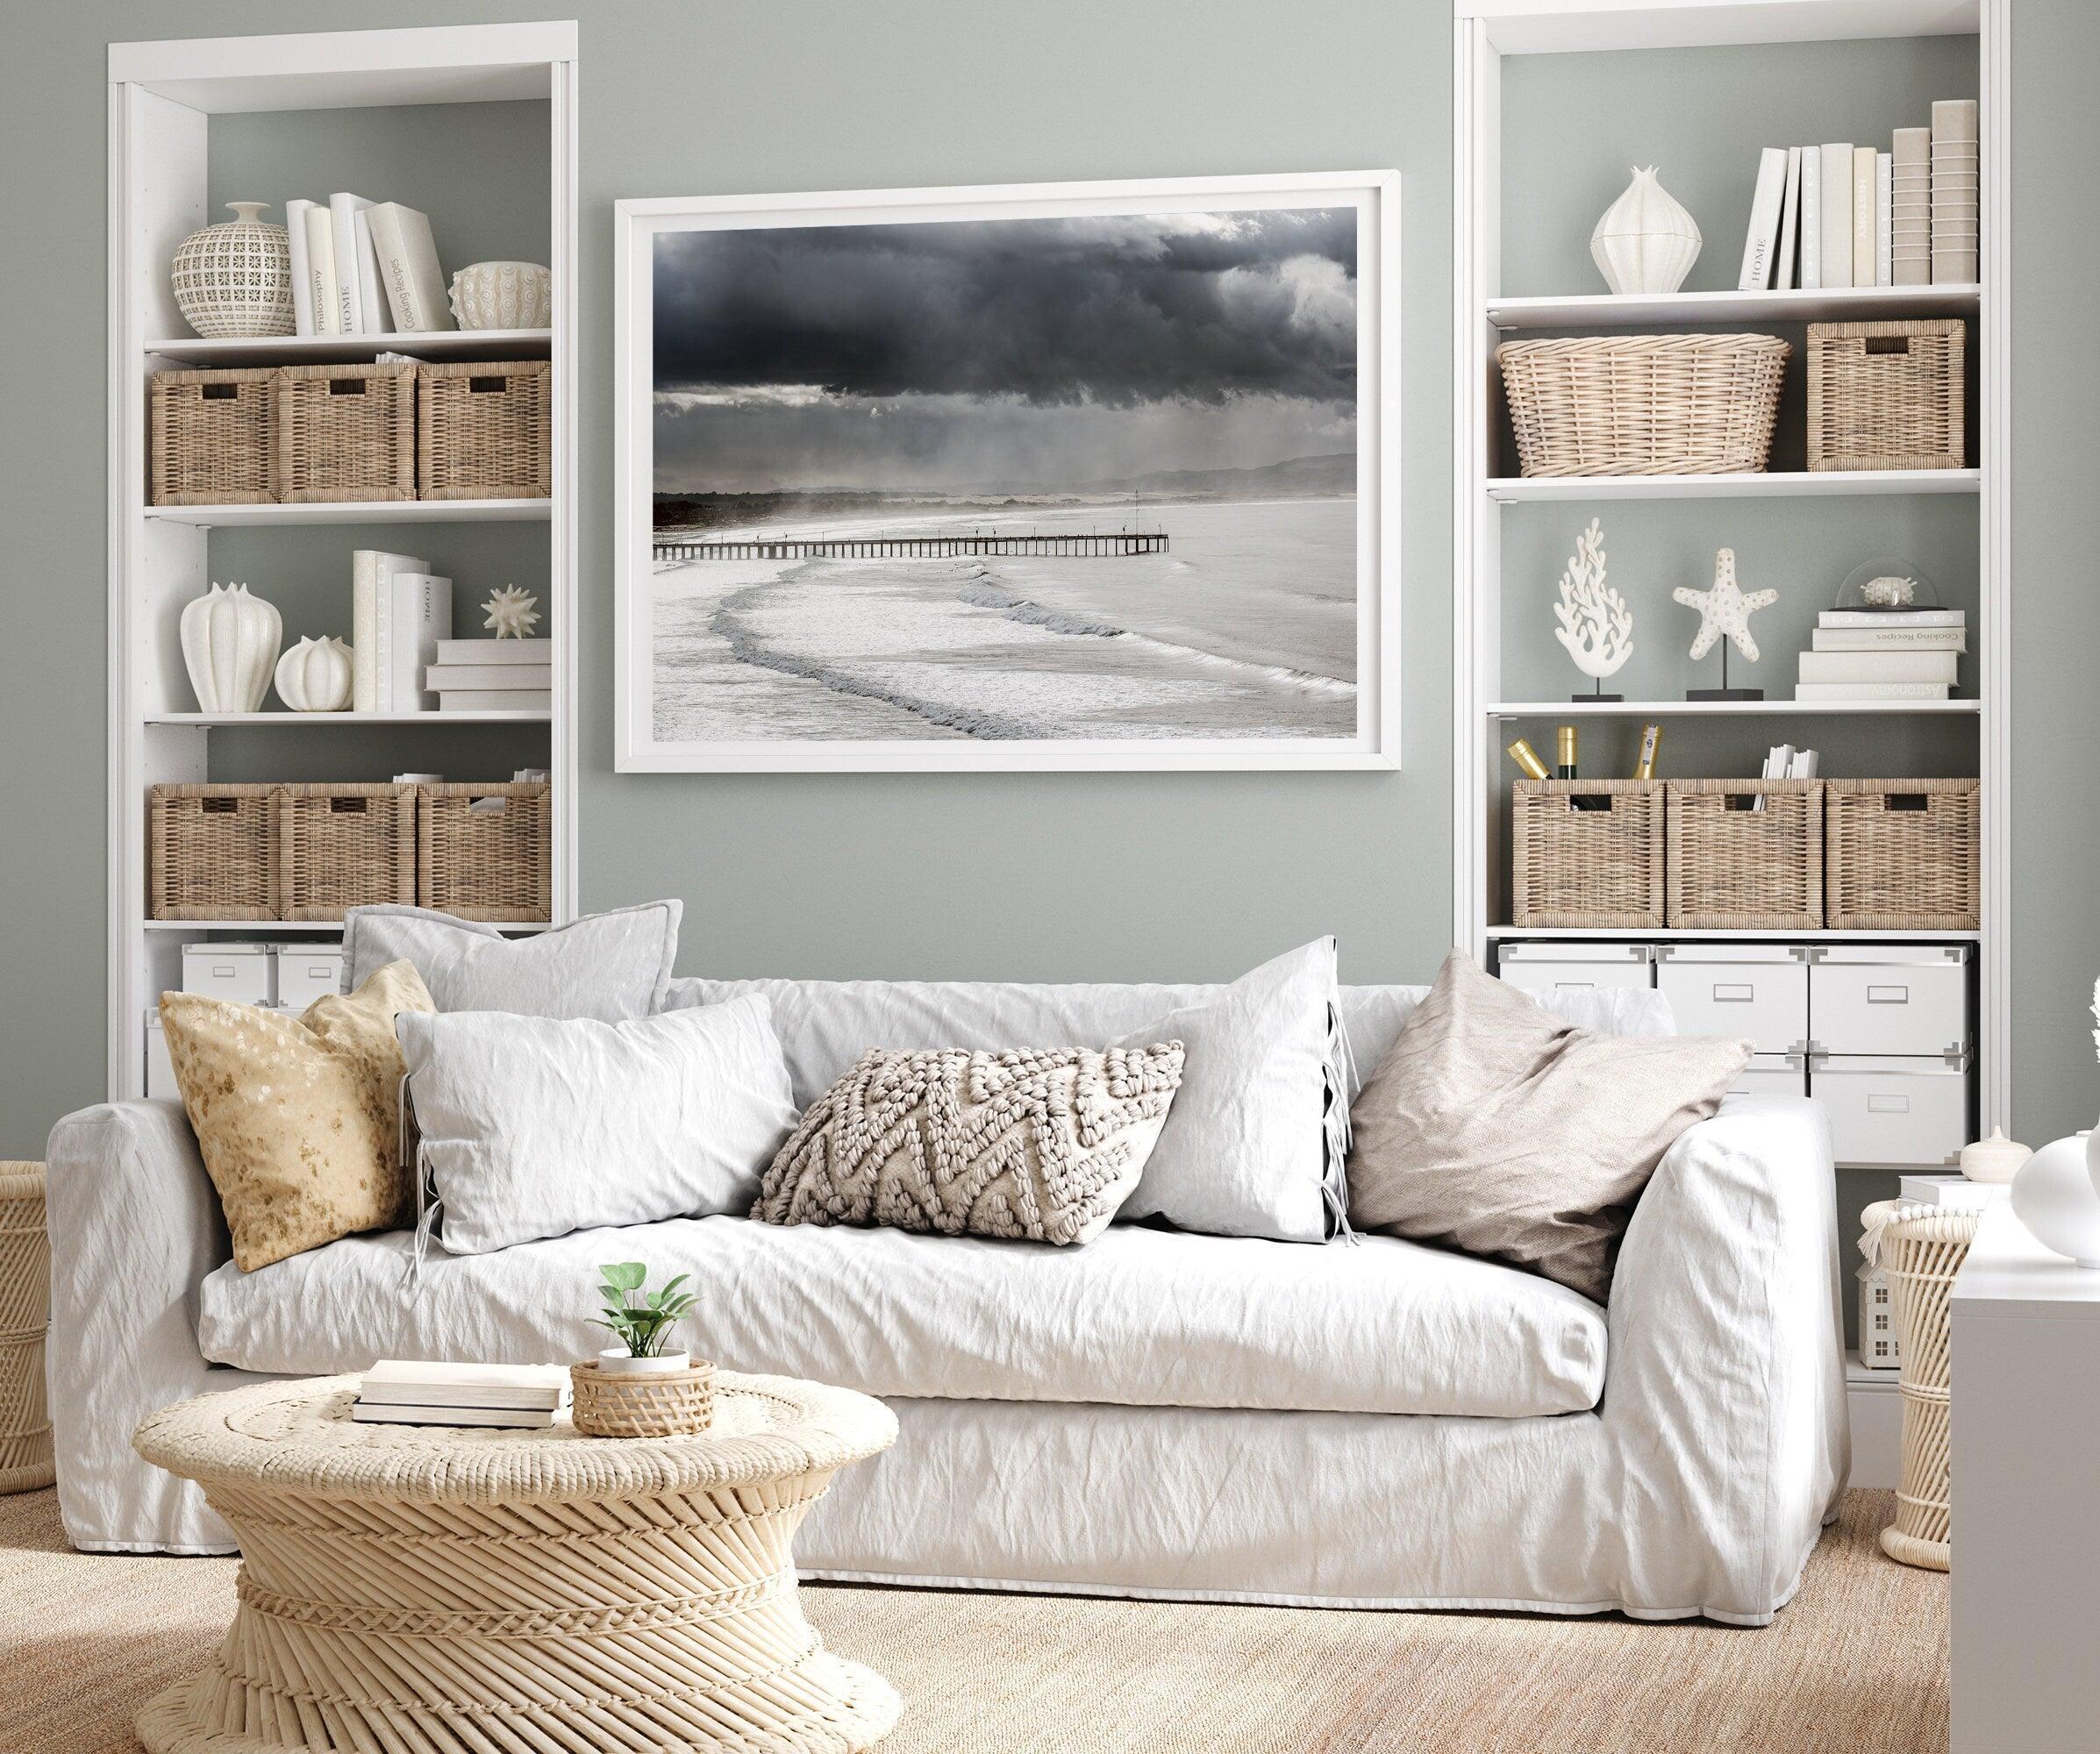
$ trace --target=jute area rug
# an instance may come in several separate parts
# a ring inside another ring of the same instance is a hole
[[[1815,1556],[1796,1600],[1766,1629],[1501,1615],[1358,1613],[819,1586],[806,1589],[808,1613],[832,1649],[875,1665],[900,1688],[906,1713],[882,1754],[1343,1754],[1343,1750],[1566,1750],[1578,1754],[1731,1750],[1732,1754],[1871,1754],[1947,1747],[1947,1579],[1898,1566],[1878,1553],[1874,1535],[1893,1515],[1892,1494],[1853,1492]],[[204,1659],[232,1615],[234,1561],[82,1556],[65,1548],[52,1491],[0,1499],[0,1754],[132,1754],[132,1714],[168,1679]]]

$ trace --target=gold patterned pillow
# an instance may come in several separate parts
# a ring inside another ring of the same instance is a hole
[[[191,993],[165,992],[159,1006],[175,1078],[227,1221],[237,1266],[249,1272],[357,1231],[405,1226],[413,1213],[413,1180],[399,1161],[398,1090],[404,1068],[393,1023],[396,1012],[435,1009],[416,967],[405,959],[382,966],[350,995],[324,995],[297,1017]]]
[[[807,1111],[766,1173],[752,1216],[771,1223],[864,1225],[1068,1244],[1089,1242],[1104,1230],[1137,1185],[1182,1078],[1183,1048],[1179,1041],[1139,1048],[1025,1050],[1001,1052],[870,1051]]]

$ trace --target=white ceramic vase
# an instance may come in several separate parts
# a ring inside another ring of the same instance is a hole
[[[331,637],[318,640],[303,638],[277,661],[275,672],[277,692],[285,705],[296,712],[339,711],[349,704],[353,689],[353,654],[350,647],[339,638]]]
[[[2013,1177],[2010,1198],[2015,1214],[2033,1236],[2046,1247],[2083,1266],[2100,1267],[2100,1191],[2089,1164],[2091,1132],[2058,1139],[2037,1150]]]
[[[177,305],[198,335],[209,338],[254,338],[292,335],[296,328],[288,235],[285,227],[260,221],[265,203],[237,202],[227,203],[236,219],[207,227],[188,237],[176,249],[171,265],[171,286]]]
[[[522,261],[488,261],[471,265],[455,273],[449,291],[449,303],[461,330],[548,328],[552,322],[551,275],[546,267]]]
[[[274,606],[250,595],[246,584],[225,586],[213,583],[207,595],[186,605],[180,618],[181,646],[200,710],[208,713],[252,712],[260,709],[271,681],[282,642],[282,618]]]
[[[1634,169],[1629,186],[1599,219],[1589,240],[1592,257],[1613,294],[1670,294],[1680,289],[1700,253],[1704,238],[1688,210],[1661,186],[1654,167]]]
[[[602,1350],[598,1355],[598,1367],[604,1374],[625,1375],[665,1374],[683,1372],[689,1368],[689,1357],[687,1351],[668,1352],[649,1357],[635,1357],[622,1346]]]

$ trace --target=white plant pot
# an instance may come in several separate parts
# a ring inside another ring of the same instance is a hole
[[[598,1355],[598,1367],[603,1373],[636,1375],[664,1374],[684,1372],[689,1368],[689,1354],[683,1351],[645,1358],[634,1357],[625,1348],[603,1349]]]
[[[1654,167],[1634,169],[1629,186],[1598,220],[1590,241],[1592,258],[1614,295],[1668,295],[1681,288],[1702,249],[1702,233],[1689,212],[1659,184]]]
[[[2033,1236],[2046,1247],[2083,1266],[2100,1268],[2100,1191],[2089,1164],[2091,1132],[2058,1139],[2037,1150],[2012,1178],[2010,1198],[2015,1214]]]
[[[271,681],[282,640],[282,619],[275,607],[250,595],[246,584],[225,586],[213,583],[205,595],[192,601],[182,611],[179,625],[181,647],[200,711],[215,714],[259,710]]]

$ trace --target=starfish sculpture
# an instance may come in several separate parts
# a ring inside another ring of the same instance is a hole
[[[1713,587],[1704,592],[1681,588],[1673,592],[1674,602],[1699,610],[1702,621],[1688,655],[1695,660],[1704,657],[1725,635],[1747,661],[1756,662],[1761,653],[1748,630],[1747,618],[1752,612],[1776,602],[1779,593],[1769,588],[1744,595],[1739,588],[1735,571],[1735,557],[1732,549],[1723,548],[1717,552]]]

